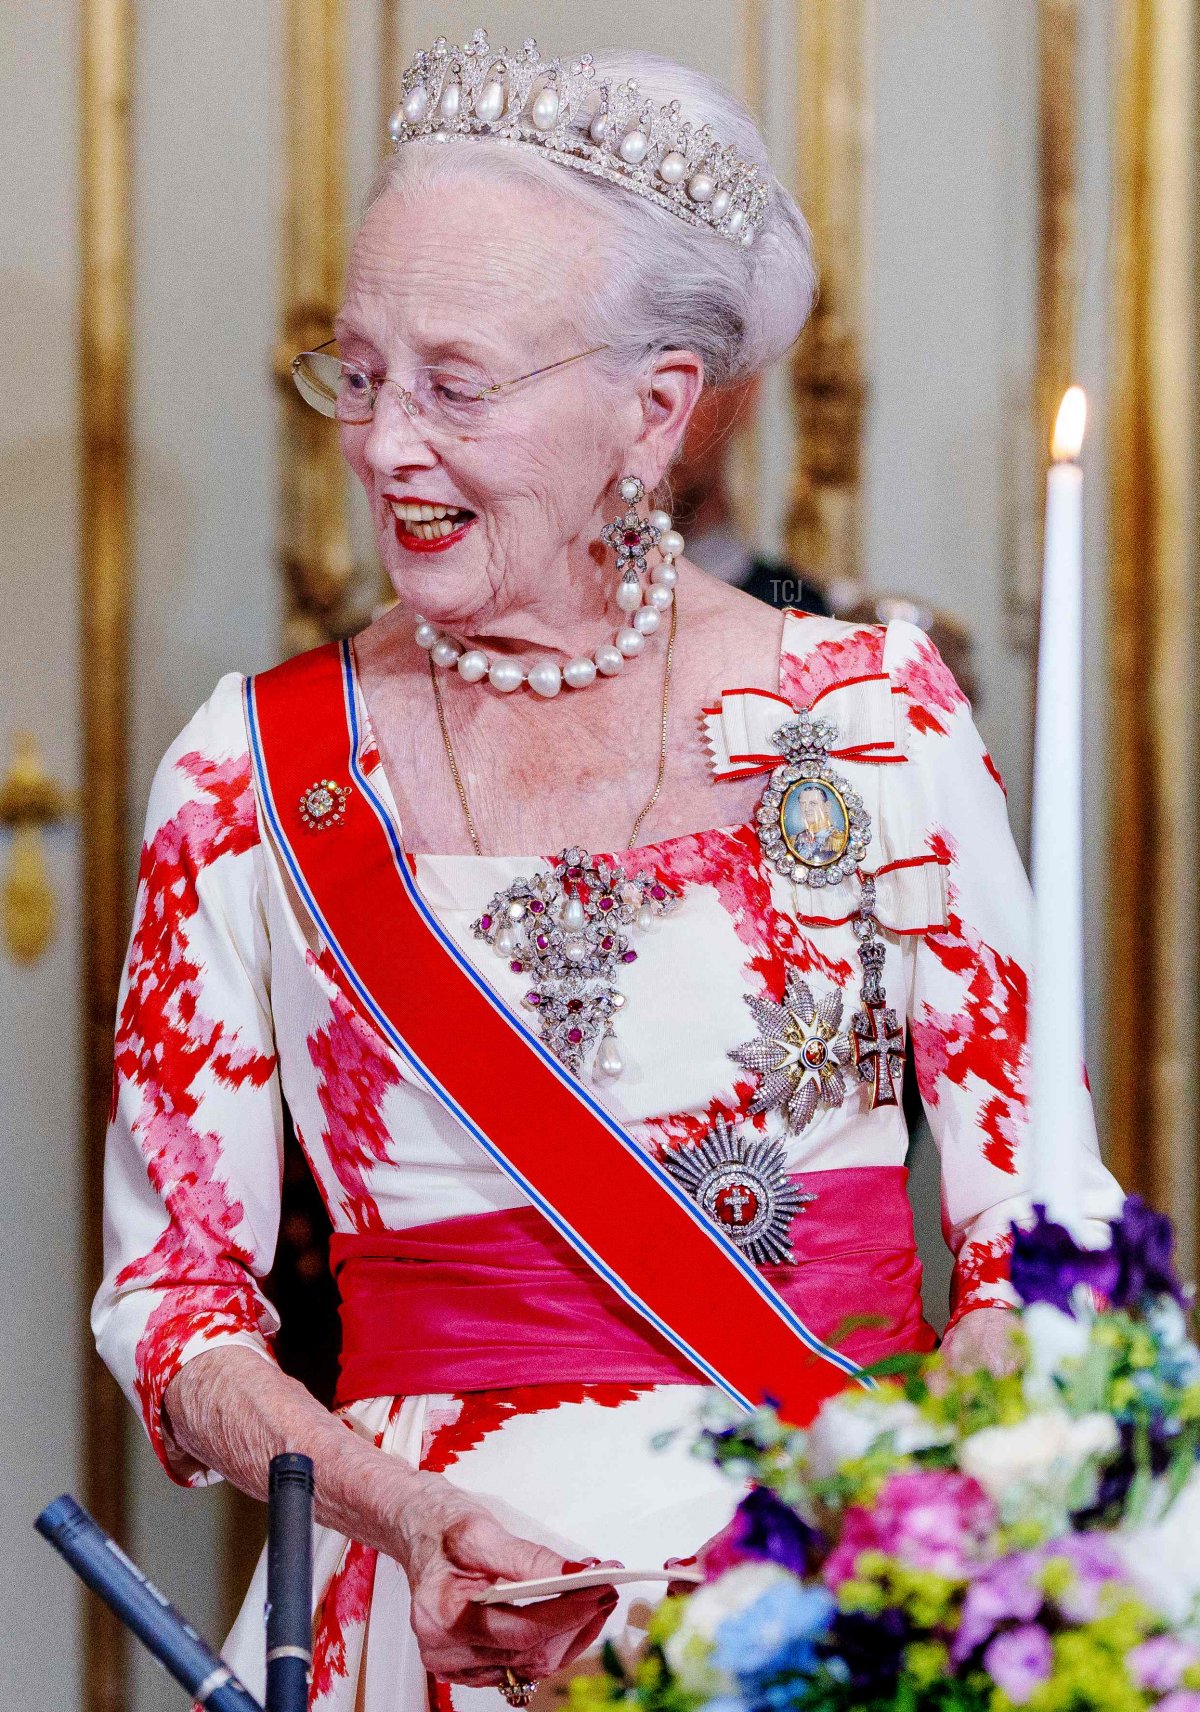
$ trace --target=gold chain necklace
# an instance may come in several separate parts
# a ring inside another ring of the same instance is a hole
[[[637,815],[625,848],[632,849],[643,822],[659,798],[666,771],[670,691],[672,675],[673,653],[676,636],[678,612],[678,589],[671,607],[671,618],[665,658],[660,725],[659,755],[655,784],[649,797]],[[474,853],[479,856],[483,854],[466,791],[457,762],[446,719],[436,665],[429,655],[429,668],[438,720],[451,774],[463,811]]]

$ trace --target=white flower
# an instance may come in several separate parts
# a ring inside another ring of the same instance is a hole
[[[781,1566],[768,1562],[741,1563],[688,1596],[681,1624],[667,1640],[663,1649],[668,1664],[684,1690],[709,1698],[736,1692],[736,1683],[730,1674],[719,1670],[710,1662],[717,1632],[726,1619],[738,1615],[768,1591],[782,1583],[794,1583],[797,1578]]]
[[[1091,1328],[1089,1317],[1074,1317],[1045,1302],[1036,1302],[1024,1309],[1021,1316],[1022,1325],[1030,1343],[1030,1354],[1024,1377],[1024,1388],[1027,1399],[1035,1406],[1045,1407],[1053,1402],[1058,1393],[1052,1382],[1055,1374],[1061,1374],[1065,1361],[1083,1356],[1088,1346]]]
[[[913,1403],[903,1399],[882,1400],[865,1393],[853,1393],[827,1400],[807,1431],[807,1463],[813,1478],[824,1479],[833,1475],[842,1464],[863,1457],[877,1440],[889,1435],[898,1454],[909,1454],[922,1449],[953,1442],[953,1429],[929,1421]]]
[[[1110,1415],[1096,1412],[1074,1419],[1061,1409],[1041,1410],[1015,1425],[988,1427],[961,1441],[958,1458],[962,1471],[974,1478],[997,1504],[1006,1518],[1019,1516],[1032,1497],[1064,1503],[1070,1483],[1088,1461],[1116,1451],[1120,1440],[1116,1423]]]
[[[1200,1592],[1200,1468],[1196,1468],[1174,1502],[1163,1512],[1166,1494],[1163,1482],[1156,1482],[1156,1494],[1151,1507],[1158,1518],[1134,1527],[1120,1527],[1108,1537],[1121,1557],[1134,1588],[1174,1624],[1181,1624],[1196,1615],[1196,1602]]]

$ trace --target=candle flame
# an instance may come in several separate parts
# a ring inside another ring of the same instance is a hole
[[[1071,385],[1063,396],[1056,418],[1052,440],[1052,457],[1055,462],[1075,461],[1079,458],[1084,438],[1087,410],[1087,399],[1083,388],[1077,385]]]

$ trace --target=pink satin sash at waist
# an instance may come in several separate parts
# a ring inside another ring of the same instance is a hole
[[[577,1256],[533,1206],[446,1220],[400,1231],[332,1235],[329,1258],[341,1295],[342,1345],[337,1404],[368,1397],[502,1389],[545,1383],[702,1383],[696,1371]],[[817,1197],[792,1224],[795,1265],[766,1267],[765,1275],[814,1333],[864,1364],[899,1351],[931,1348],[935,1339],[921,1313],[920,1272],[903,1167],[865,1167],[806,1173],[796,1180]],[[839,1336],[844,1321],[867,1319]]]

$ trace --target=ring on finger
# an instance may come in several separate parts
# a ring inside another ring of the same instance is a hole
[[[533,1680],[521,1676],[510,1667],[505,1667],[504,1680],[500,1687],[501,1693],[510,1706],[521,1708],[529,1706],[534,1696],[537,1685]]]

